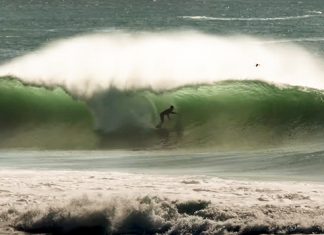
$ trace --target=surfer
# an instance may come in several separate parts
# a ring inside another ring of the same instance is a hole
[[[168,109],[165,110],[160,113],[160,122],[157,126],[157,128],[160,128],[164,122],[164,117],[167,116],[170,121],[170,116],[168,115],[172,114],[176,114],[177,113],[172,110],[174,110],[174,106],[171,105]]]

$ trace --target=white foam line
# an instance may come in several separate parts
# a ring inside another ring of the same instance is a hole
[[[29,194],[30,202],[37,202],[46,205],[48,197],[65,199],[71,197],[80,196],[85,193],[90,194],[105,194],[132,195],[136,196],[155,195],[164,196],[175,199],[193,199],[206,198],[214,202],[222,202],[229,205],[239,204],[248,206],[264,204],[264,200],[259,198],[266,198],[267,203],[274,203],[277,205],[286,205],[303,203],[312,205],[317,204],[323,204],[324,185],[317,183],[293,182],[273,182],[227,180],[214,177],[210,177],[195,175],[174,176],[156,175],[134,174],[114,172],[78,171],[42,171],[20,170],[8,170],[0,169],[0,176],[1,190],[9,193],[0,197],[0,203],[8,202],[8,206]],[[289,194],[295,195],[299,197],[278,201],[279,196]]]
[[[181,16],[179,17],[185,19],[198,20],[208,20],[213,21],[211,20],[218,21],[271,21],[286,20],[290,20],[308,18],[315,17],[319,17],[319,15],[302,15],[300,16],[296,16],[278,17],[271,17],[261,18],[263,17],[258,18],[254,17],[250,18],[236,17],[217,17],[199,16]]]
[[[316,37],[312,38],[299,38],[283,39],[273,40],[265,41],[265,43],[284,43],[301,42],[319,42],[324,41],[324,38],[322,37]]]

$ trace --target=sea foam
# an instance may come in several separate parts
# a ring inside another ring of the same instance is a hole
[[[57,86],[63,87],[71,93],[83,97],[90,97],[95,93],[115,87],[120,90],[145,89],[149,88],[157,91],[173,89],[188,85],[201,84],[210,84],[224,80],[262,80],[270,83],[303,86],[319,89],[324,89],[324,73],[322,60],[302,48],[292,44],[284,44],[266,43],[270,40],[262,40],[254,37],[240,36],[230,37],[210,35],[198,32],[181,32],[141,33],[125,32],[87,35],[64,39],[48,44],[37,50],[3,64],[0,68],[0,76],[14,76],[25,83],[50,87]]]

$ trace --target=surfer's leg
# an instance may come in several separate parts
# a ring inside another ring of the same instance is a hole
[[[160,124],[161,124],[161,126],[164,121],[164,115],[162,114],[160,114],[160,121],[161,119]]]
[[[164,115],[160,114],[160,123],[155,127],[157,128],[161,128],[162,125],[164,121]]]

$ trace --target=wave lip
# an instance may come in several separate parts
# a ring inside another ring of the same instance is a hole
[[[262,80],[270,83],[302,86],[320,89],[324,89],[324,80],[323,61],[305,50],[292,44],[270,44],[265,40],[245,36],[227,37],[184,31],[185,32],[137,33],[126,32],[118,33],[95,34],[66,39],[50,44],[36,51],[8,62],[0,66],[0,76],[13,76],[25,83],[49,87],[61,87],[73,95],[83,98],[91,98],[94,94],[108,90],[112,88],[120,90],[131,90],[150,89],[156,92],[175,89],[186,86],[204,84],[213,84],[220,81],[229,80]],[[255,67],[256,63],[262,66]]]

